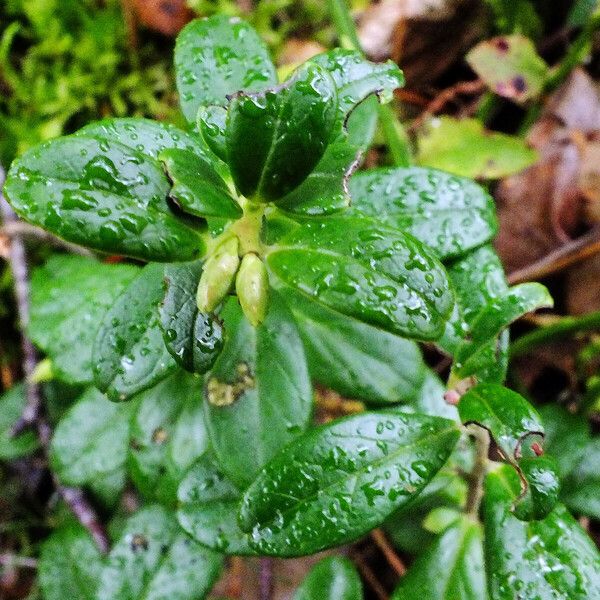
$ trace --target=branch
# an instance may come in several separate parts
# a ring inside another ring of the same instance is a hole
[[[384,555],[388,563],[399,577],[406,575],[407,568],[397,554],[387,539],[383,531],[379,527],[371,532],[372,539]]]
[[[272,600],[274,588],[273,583],[273,559],[269,557],[260,557],[259,574],[259,596],[260,600]]]
[[[37,363],[37,354],[35,348],[24,332],[29,320],[30,309],[29,294],[29,274],[24,245],[20,235],[14,235],[9,245],[9,262],[13,275],[18,315],[21,331],[21,341],[23,356],[23,371],[25,382],[27,401],[22,415],[13,428],[13,433],[17,434],[29,426],[36,425],[39,439],[47,456],[52,433],[51,427],[41,413],[43,408],[41,390],[39,385],[30,380]],[[52,472],[53,479],[58,492],[79,521],[90,533],[101,551],[105,553],[109,550],[108,537],[103,526],[92,507],[80,489],[63,486]],[[4,181],[4,170],[0,166],[0,210],[5,225],[17,222],[17,217],[1,192]]]
[[[478,517],[480,507],[483,496],[483,484],[486,473],[490,443],[489,431],[479,426],[475,425],[469,430],[475,439],[476,454],[474,465],[469,477],[469,484],[465,509],[466,513],[471,516]]]
[[[6,216],[3,225],[0,229],[0,237],[5,236],[9,238],[14,238],[15,236],[35,238],[40,241],[51,244],[59,248],[65,249],[72,253],[87,257],[91,257],[95,256],[92,252],[84,248],[61,239],[40,228],[19,220],[6,221]]]

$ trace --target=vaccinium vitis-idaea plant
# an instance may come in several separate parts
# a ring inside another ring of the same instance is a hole
[[[198,598],[208,593],[226,554],[296,557],[350,542],[385,523],[399,546],[409,525],[415,542],[406,548],[419,556],[393,597],[398,599],[418,594],[433,599],[591,598],[600,596],[598,551],[558,499],[557,465],[542,453],[544,425],[532,405],[503,386],[508,358],[508,325],[524,313],[552,303],[546,289],[535,283],[509,288],[491,242],[496,230],[494,206],[488,192],[469,180],[431,169],[411,167],[357,171],[362,153],[370,144],[377,118],[377,98],[385,102],[404,79],[394,63],[372,64],[353,50],[332,50],[307,61],[281,83],[263,44],[247,23],[234,19],[215,17],[190,23],[178,37],[175,58],[181,105],[188,129],[140,119],[104,120],[30,150],[12,165],[4,191],[21,217],[67,240],[100,251],[137,260],[113,265],[79,257],[56,256],[34,274],[30,337],[50,357],[57,380],[88,388],[58,423],[51,450],[51,465],[64,483],[87,486],[110,507],[129,477],[146,503],[125,525],[108,558],[101,558],[84,530],[74,526],[58,530],[44,546],[40,579],[47,598],[64,598],[74,567],[53,547],[76,547],[98,599],[151,597]],[[345,600],[361,598],[360,584],[350,562],[335,557],[319,564],[298,591],[297,598],[323,600],[323,590],[343,590]],[[362,401],[366,410],[315,427],[313,416],[313,382]],[[443,402],[444,386],[421,358],[419,341],[431,342],[454,358],[446,396],[458,406]],[[488,460],[489,438],[494,441],[496,461]],[[428,546],[417,540],[436,533]]]

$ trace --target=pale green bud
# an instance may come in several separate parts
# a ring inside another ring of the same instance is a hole
[[[243,257],[236,279],[236,291],[240,304],[245,315],[249,322],[255,327],[263,322],[267,311],[269,288],[267,271],[265,265],[257,255],[250,253]]]
[[[230,237],[223,241],[215,250],[205,263],[197,291],[197,307],[202,312],[211,312],[222,302],[231,289],[240,264],[239,252],[239,243],[237,237]]]

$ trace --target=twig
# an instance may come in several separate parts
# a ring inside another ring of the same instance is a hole
[[[477,517],[483,496],[483,484],[486,473],[490,443],[489,431],[477,425],[473,425],[470,429],[470,433],[475,437],[476,453],[474,465],[469,477],[469,483],[465,511],[469,515]]]
[[[241,597],[243,589],[243,574],[244,568],[243,559],[238,556],[232,556],[230,560],[230,565],[228,582],[227,587],[227,596],[237,600]]]
[[[405,576],[407,569],[403,562],[396,553],[392,546],[390,544],[382,530],[378,528],[371,532],[372,539],[384,555],[388,563],[399,577]]]
[[[273,559],[269,557],[260,557],[259,576],[259,600],[272,600],[273,596]]]
[[[31,237],[43,242],[51,244],[59,248],[63,248],[72,253],[84,256],[95,256],[92,252],[84,248],[61,239],[37,227],[19,220],[6,222],[0,229],[0,237],[5,236],[12,239],[16,236],[23,237]]]
[[[358,552],[353,552],[351,556],[362,576],[371,588],[379,600],[389,600],[389,595],[372,570]]]
[[[575,264],[600,252],[600,227],[595,227],[591,231],[551,252],[541,259],[522,268],[510,273],[507,278],[510,284],[513,284],[540,279],[563,270]]]
[[[9,262],[13,275],[18,315],[21,328],[21,340],[23,355],[23,370],[25,378],[27,399],[26,405],[21,417],[12,429],[16,434],[27,427],[35,424],[40,441],[47,455],[52,433],[50,426],[42,414],[42,398],[40,386],[30,380],[36,367],[37,356],[34,346],[25,334],[24,330],[29,320],[30,307],[29,298],[29,274],[24,245],[19,235],[14,235],[10,243]],[[55,485],[59,493],[79,521],[90,533],[102,552],[107,552],[109,548],[108,537],[93,508],[89,503],[80,489],[63,486],[53,472],[52,474]],[[17,217],[0,192],[0,208],[5,224],[15,222]],[[4,171],[0,166],[0,191],[4,181]]]
[[[6,567],[16,567],[32,569],[37,569],[38,562],[35,558],[29,557],[23,557],[15,555],[5,553],[0,555],[0,565]]]

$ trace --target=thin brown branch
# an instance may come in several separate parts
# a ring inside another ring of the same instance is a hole
[[[25,557],[4,553],[0,555],[0,566],[7,567],[12,567],[32,569],[37,569],[38,562],[35,558],[29,557]]]
[[[509,283],[512,284],[541,279],[559,272],[575,264],[600,252],[600,227],[596,227],[584,235],[564,245],[535,262],[515,271],[511,272],[508,276]]]
[[[0,237],[5,236],[10,239],[16,236],[36,239],[42,242],[48,243],[59,248],[65,249],[72,253],[90,257],[95,255],[92,252],[84,248],[61,239],[49,233],[42,229],[19,220],[13,220],[5,223],[0,229]]]
[[[373,540],[385,557],[388,563],[398,576],[401,577],[406,574],[407,569],[403,562],[399,557],[396,552],[387,539],[384,533],[381,529],[377,528],[370,533]]]
[[[273,598],[274,587],[273,580],[273,559],[269,557],[260,557],[259,574],[259,600],[272,600]]]
[[[230,564],[227,587],[227,596],[236,600],[240,599],[243,591],[244,583],[243,579],[244,571],[244,567],[243,558],[236,556],[232,556],[230,560]]]
[[[469,483],[465,511],[467,514],[477,518],[483,496],[483,487],[488,461],[488,456],[490,445],[490,436],[488,430],[474,424],[469,431],[475,438],[476,453],[474,465],[469,477]]]
[[[24,332],[29,320],[30,309],[29,292],[29,272],[24,245],[20,236],[16,235],[11,238],[9,252],[9,262],[13,275],[18,316],[21,329],[21,341],[23,356],[23,373],[25,378],[27,401],[21,417],[12,430],[17,433],[30,426],[35,425],[42,446],[47,455],[52,433],[50,426],[42,414],[43,405],[40,386],[30,380],[37,364],[37,355],[33,345]],[[63,486],[53,472],[54,483],[59,493],[79,521],[90,533],[102,552],[107,552],[109,547],[108,537],[104,528],[93,508],[80,489]],[[4,224],[13,223],[18,219],[0,191],[0,211],[3,217]],[[4,171],[0,166],[0,190],[4,181]]]
[[[366,582],[370,587],[379,600],[389,600],[389,595],[375,574],[363,558],[358,552],[352,552],[351,557]]]

